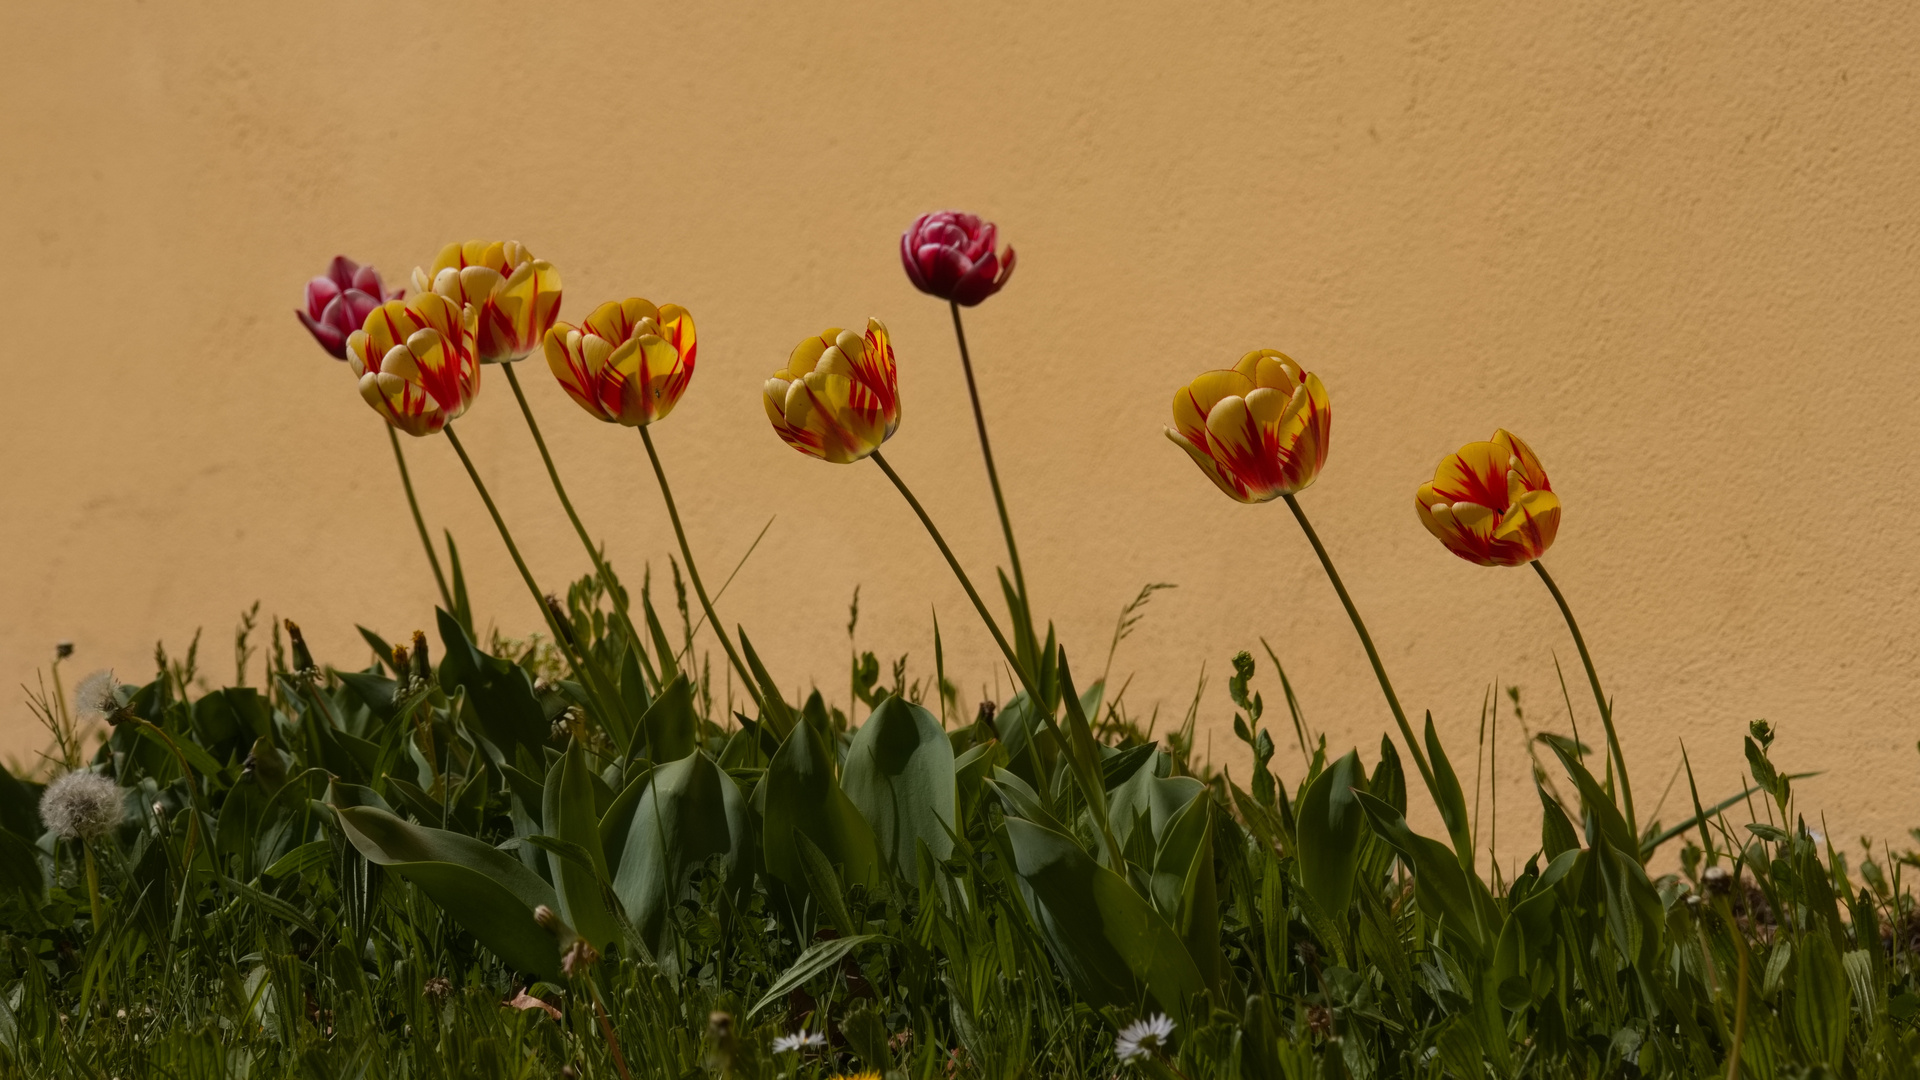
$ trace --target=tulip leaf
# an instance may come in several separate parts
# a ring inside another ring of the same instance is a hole
[[[872,828],[881,854],[899,875],[912,877],[917,845],[923,842],[936,859],[944,860],[952,854],[953,836],[958,829],[955,760],[950,740],[930,711],[895,696],[885,698],[851,739],[841,782],[846,795]]]
[[[796,720],[792,707],[785,702],[778,687],[759,658],[745,632],[742,628],[738,635],[746,662],[759,688],[764,720],[769,723],[777,736],[784,738],[792,728]]]
[[[1590,829],[1589,838],[1591,844],[1595,833],[1605,837],[1615,850],[1636,855],[1640,852],[1640,845],[1613,800],[1574,754],[1558,742],[1550,742],[1549,746],[1559,758],[1580,792],[1582,804]]]
[[[790,887],[805,891],[807,882],[794,832],[803,832],[840,871],[845,885],[865,884],[871,886],[879,881],[879,852],[873,831],[834,778],[831,753],[820,733],[809,723],[794,724],[769,765],[765,774],[764,849],[767,871]]]
[[[687,676],[683,673],[676,676],[651,703],[642,717],[641,726],[647,741],[647,756],[656,763],[661,764],[680,760],[693,752],[697,743],[698,719],[694,711],[690,685]]]
[[[1096,862],[1069,836],[1035,823],[1011,817],[1005,820],[1005,831],[1022,897],[1063,978],[1094,1007],[1135,1008],[1145,992],[1157,1001],[1161,1010],[1181,1020],[1187,1016],[1189,1000],[1206,991],[1204,978],[1176,932],[1124,879]]]
[[[442,689],[452,696],[456,687],[464,687],[480,724],[481,731],[510,758],[516,745],[526,746],[538,759],[551,732],[546,715],[534,693],[531,678],[524,668],[507,660],[486,655],[475,646],[458,620],[443,610],[436,613],[445,653],[437,672]]]
[[[1205,789],[1199,780],[1189,777],[1159,777],[1154,767],[1150,765],[1137,769],[1128,780],[1109,793],[1108,807],[1110,826],[1116,842],[1124,852],[1137,843],[1132,834],[1143,817],[1151,833],[1145,844],[1149,851],[1157,847],[1168,823]]]
[[[1455,855],[1437,841],[1413,833],[1401,815],[1385,802],[1361,791],[1353,793],[1377,834],[1399,853],[1414,875],[1416,903],[1477,961],[1487,955],[1489,925],[1498,921],[1487,917],[1492,908],[1491,898],[1481,905],[1475,890],[1484,894],[1485,886],[1461,867]]]
[[[735,882],[750,863],[750,825],[746,802],[736,783],[704,752],[697,751],[679,760],[656,768],[632,811],[612,887],[635,927],[657,956],[668,945],[668,915],[672,906],[688,896],[694,874],[718,856],[727,879]]]
[[[1458,859],[1462,866],[1470,870],[1475,864],[1470,822],[1462,788],[1440,741],[1429,711],[1425,717],[1424,740],[1432,771],[1431,792],[1451,839]]]
[[[1225,960],[1221,949],[1219,904],[1214,864],[1214,803],[1211,798],[1201,797],[1190,800],[1167,824],[1153,862],[1150,888],[1154,904],[1181,938],[1206,983],[1218,994]]]
[[[1357,751],[1351,751],[1322,772],[1304,791],[1296,811],[1297,845],[1301,885],[1328,919],[1343,921],[1352,895],[1360,855],[1364,813],[1355,796],[1369,789]]]
[[[587,866],[548,851],[549,870],[558,896],[560,915],[583,937],[600,949],[618,938],[619,928],[603,898],[600,882],[608,877],[598,825],[599,818],[594,781],[583,747],[576,741],[549,770],[544,787],[542,817],[547,834],[587,852],[594,862]]]
[[[561,978],[556,937],[534,920],[536,906],[556,907],[559,901],[551,886],[513,857],[472,837],[413,825],[375,807],[335,805],[336,818],[346,836],[362,856],[409,879],[452,918],[513,968],[556,982]]]

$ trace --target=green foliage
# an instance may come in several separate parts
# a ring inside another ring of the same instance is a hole
[[[1745,744],[1753,787],[1693,808],[1683,823],[1634,835],[1614,786],[1573,739],[1543,736],[1541,850],[1512,881],[1478,872],[1464,785],[1431,724],[1423,748],[1443,840],[1413,830],[1399,749],[1383,739],[1376,762],[1312,746],[1289,684],[1280,685],[1304,765],[1276,766],[1252,656],[1236,656],[1227,688],[1255,765],[1250,792],[1223,774],[1189,773],[1183,750],[1148,738],[1102,681],[1078,693],[1066,658],[1028,625],[1017,632],[1052,706],[1017,695],[970,724],[930,712],[900,660],[892,687],[858,659],[843,707],[814,693],[796,708],[741,636],[758,701],[716,701],[700,657],[673,642],[644,587],[629,622],[605,613],[606,592],[576,586],[567,616],[609,696],[586,694],[542,642],[476,641],[460,616],[442,614],[437,667],[361,631],[379,661],[359,672],[270,665],[268,687],[200,691],[191,662],[166,661],[91,756],[69,762],[115,780],[128,812],[116,833],[86,847],[45,831],[35,782],[0,773],[0,1074],[30,1076],[613,1077],[615,1043],[634,1077],[812,1078],[870,1068],[894,1077],[1220,1076],[1245,1078],[1726,1075],[1736,1036],[1746,1076],[1912,1077],[1920,1056],[1920,917],[1887,850],[1852,867],[1803,823],[1776,729],[1757,726]],[[1115,1061],[1115,1038],[1125,1025],[1163,1011],[1177,1025],[1167,1048],[1130,1067]],[[773,1040],[802,1031],[825,1035],[825,1047],[775,1053]],[[1662,843],[1682,839],[1681,872],[1653,874]],[[94,923],[87,863],[93,863],[104,915]]]

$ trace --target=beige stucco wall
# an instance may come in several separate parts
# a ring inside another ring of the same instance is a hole
[[[327,657],[359,661],[356,620],[395,636],[431,622],[432,591],[377,419],[290,316],[305,278],[343,250],[401,277],[450,238],[517,237],[563,269],[568,317],[630,292],[691,307],[703,346],[692,392],[658,434],[709,576],[719,579],[770,516],[773,530],[721,605],[749,628],[782,680],[844,693],[846,600],[862,585],[861,644],[932,664],[929,606],[940,611],[950,663],[974,699],[992,648],[918,527],[875,468],[804,460],[767,430],[757,388],[802,335],[877,313],[894,328],[906,418],[888,451],[983,579],[1000,551],[944,306],[911,290],[896,261],[897,232],[919,211],[953,205],[995,217],[1021,254],[1010,288],[970,314],[969,329],[1035,594],[1085,668],[1098,669],[1117,610],[1146,581],[1174,581],[1118,657],[1134,706],[1178,716],[1207,664],[1206,731],[1230,762],[1226,660],[1264,635],[1292,665],[1306,713],[1337,748],[1375,743],[1389,719],[1336,601],[1284,507],[1230,504],[1160,434],[1175,386],[1254,347],[1284,348],[1324,376],[1336,405],[1332,461],[1305,496],[1412,707],[1432,709],[1468,775],[1481,697],[1490,680],[1522,684],[1534,722],[1558,727],[1552,653],[1574,662],[1564,627],[1533,575],[1460,563],[1419,528],[1409,498],[1442,453],[1505,424],[1533,442],[1567,505],[1553,565],[1611,682],[1645,808],[1659,799],[1684,738],[1707,793],[1735,784],[1739,736],[1751,717],[1779,723],[1783,760],[1827,773],[1804,787],[1837,836],[1900,837],[1920,820],[1916,718],[1916,194],[1916,9],[1904,4],[552,4],[14,4],[0,38],[0,460],[0,687],[32,682],[58,638],[78,643],[72,673],[107,664],[142,677],[156,637],[176,647],[205,625],[207,668],[227,676],[229,627],[248,603],[301,621]],[[580,414],[539,366],[527,368],[536,407],[587,521],[634,576],[673,543],[636,437]],[[492,376],[462,429],[546,582],[584,571],[503,380]],[[429,516],[461,537],[484,616],[523,629],[536,617],[448,447],[432,439],[410,447]],[[1511,723],[1500,734],[1503,849],[1538,835]],[[0,710],[0,751],[39,744],[23,704]]]

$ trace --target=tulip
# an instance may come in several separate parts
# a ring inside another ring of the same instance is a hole
[[[673,304],[659,309],[643,298],[601,304],[578,329],[566,323],[555,324],[545,335],[544,346],[549,365],[561,385],[580,406],[599,419],[635,428],[667,416],[685,391],[692,377],[697,349],[693,319],[685,309]]]
[[[359,381],[361,395],[397,429],[415,436],[435,434],[464,412],[478,392],[480,372],[475,352],[475,312],[429,291],[407,300],[389,301],[369,314],[362,329],[355,331],[347,340],[348,362]]]
[[[336,359],[346,359],[346,340],[351,333],[361,327],[369,313],[386,301],[402,298],[404,290],[385,291],[380,274],[371,266],[363,266],[341,254],[333,259],[326,273],[310,280],[306,288],[306,311],[296,311],[296,315],[320,345]]]
[[[895,359],[886,328],[878,319],[869,319],[864,338],[836,327],[800,342],[785,365],[764,386],[764,405],[777,435],[796,449],[831,462],[848,463],[871,455],[898,428],[900,414]]]
[[[1242,503],[1260,503],[1300,491],[1312,483],[1325,462],[1329,445],[1331,414],[1329,395],[1319,378],[1282,353],[1268,349],[1248,353],[1231,369],[1205,372],[1175,394],[1172,408],[1177,429],[1165,429],[1170,440],[1185,449],[1202,471],[1226,494]]]
[[[952,210],[921,215],[901,236],[901,258],[908,277],[917,289],[963,306],[974,306],[1000,290],[1014,269],[1015,252],[1009,245],[1002,254],[995,255],[996,226],[973,215]]]
[[[545,332],[554,325],[560,304],[562,287],[559,273],[548,261],[537,259],[518,242],[471,241],[446,245],[429,271],[416,268],[412,277],[417,292],[432,291],[478,311],[478,359],[484,363],[519,361],[540,347]]]
[[[1421,485],[1416,494],[1416,509],[1424,526],[1452,552],[1465,560],[1488,566],[1519,566],[1541,558],[1555,539],[1561,506],[1537,457],[1522,440],[1503,429],[1496,432],[1490,441],[1469,443],[1439,463],[1432,482]]]

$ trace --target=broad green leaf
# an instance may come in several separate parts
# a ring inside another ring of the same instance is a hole
[[[1363,792],[1354,795],[1368,816],[1377,834],[1400,853],[1414,875],[1416,903],[1476,960],[1485,960],[1488,954],[1492,904],[1490,897],[1482,904],[1475,892],[1485,893],[1485,885],[1462,869],[1455,854],[1438,842],[1412,832],[1401,815],[1383,801]]]
[[[843,769],[842,786],[846,795],[872,828],[880,852],[898,874],[912,878],[917,844],[924,844],[937,860],[946,860],[953,851],[952,835],[958,830],[955,760],[950,741],[930,711],[891,695],[877,707],[853,737]]]
[[[1542,834],[1542,851],[1550,862],[1566,851],[1578,849],[1580,845],[1578,836],[1571,822],[1556,800],[1551,797],[1541,785],[1536,784],[1536,790],[1543,807]]]
[[[557,938],[534,920],[535,907],[557,908],[559,900],[552,887],[511,855],[464,835],[412,825],[384,811],[369,807],[335,805],[336,817],[348,839],[364,857],[409,879],[460,925],[512,967],[558,983],[561,979]]]
[[[1115,841],[1123,851],[1131,850],[1136,842],[1132,835],[1137,823],[1144,819],[1152,834],[1146,845],[1149,850],[1156,848],[1170,820],[1203,792],[1203,784],[1191,777],[1159,777],[1150,765],[1138,769],[1108,796],[1109,822]]]
[[[531,676],[519,665],[481,653],[452,614],[442,611],[437,613],[445,654],[436,673],[442,689],[451,695],[457,687],[465,687],[482,732],[511,759],[516,745],[524,746],[538,758],[551,732],[547,718],[533,691]]]
[[[792,888],[805,890],[806,882],[793,832],[804,832],[839,870],[846,885],[879,883],[880,857],[873,831],[833,777],[832,754],[812,724],[795,723],[765,773],[766,805],[763,819],[765,860],[769,872]]]
[[[773,728],[775,734],[783,738],[790,732],[795,722],[794,710],[782,697],[777,684],[772,678],[758,656],[745,632],[742,628],[738,634],[744,657],[760,691],[765,721]]]
[[[1005,830],[1022,896],[1063,977],[1094,1007],[1135,1008],[1145,991],[1153,996],[1162,1011],[1184,1021],[1190,1000],[1206,990],[1205,981],[1176,931],[1125,880],[1094,861],[1072,838],[1046,827],[1016,818],[1007,818]]]
[[[669,909],[688,895],[693,874],[717,855],[726,878],[734,881],[750,863],[749,813],[739,787],[705,752],[698,752],[656,769],[639,798],[626,831],[613,887],[631,922],[657,956],[666,949]]]
[[[1218,999],[1221,995],[1221,974],[1224,964],[1220,933],[1220,906],[1216,882],[1213,846],[1215,821],[1213,800],[1203,795],[1191,800],[1165,827],[1152,867],[1150,890],[1154,905],[1180,937],[1202,977]]]
[[[1613,800],[1574,754],[1557,742],[1549,743],[1580,791],[1584,811],[1592,829],[1605,838],[1616,851],[1636,854],[1641,850],[1639,840],[1634,835]]]
[[[1429,712],[1425,717],[1424,740],[1433,776],[1433,796],[1452,841],[1460,865],[1471,872],[1475,862],[1469,817],[1462,789],[1441,743]]]
[[[690,685],[685,675],[681,673],[671,681],[646,710],[641,722],[641,728],[647,739],[647,756],[658,765],[680,760],[693,752],[697,742],[698,720],[694,710]]]
[[[560,904],[560,915],[583,937],[602,950],[619,936],[619,928],[602,895],[600,882],[609,877],[598,827],[599,817],[593,775],[582,748],[576,741],[550,769],[544,787],[543,820],[547,833],[587,851],[594,861],[592,866],[583,866],[549,853],[549,867]]]
[[[1359,861],[1364,814],[1355,798],[1355,791],[1367,791],[1367,781],[1357,751],[1351,751],[1320,774],[1303,794],[1296,812],[1297,844],[1302,885],[1327,918],[1344,923]]]

